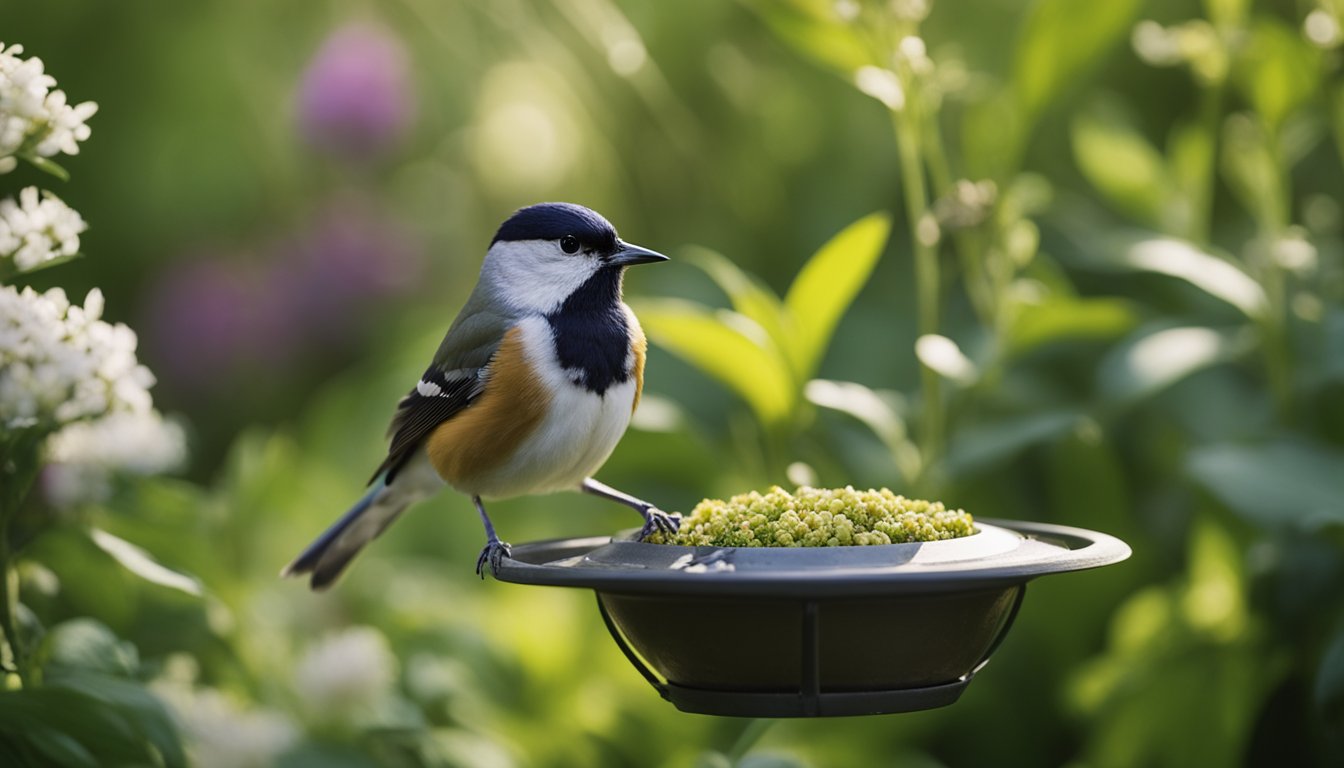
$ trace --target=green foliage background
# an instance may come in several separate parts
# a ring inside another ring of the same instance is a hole
[[[192,425],[194,464],[183,478],[126,481],[111,502],[36,527],[17,570],[35,634],[44,626],[44,686],[0,695],[0,758],[69,764],[249,765],[248,757],[203,747],[202,726],[170,720],[146,687],[155,679],[219,693],[215,736],[223,746],[248,713],[277,713],[302,734],[277,765],[724,765],[746,723],[677,713],[657,698],[606,639],[589,595],[476,581],[471,570],[482,536],[467,499],[446,495],[420,506],[370,548],[336,590],[319,596],[275,577],[279,568],[360,493],[395,400],[415,378],[468,290],[494,226],[518,205],[568,199],[602,210],[629,240],[672,254],[674,263],[631,273],[626,290],[651,336],[645,415],[602,472],[603,481],[682,511],[699,499],[802,478],[934,496],[977,515],[1096,527],[1128,540],[1136,556],[1120,567],[1037,582],[1001,651],[955,707],[910,715],[778,724],[740,765],[1337,765],[1344,757],[1344,358],[1344,102],[1336,2],[990,0],[923,2],[507,0],[500,2],[90,2],[0,0],[0,40],[23,43],[75,98],[100,102],[91,137],[56,191],[91,223],[80,263],[37,275],[33,284],[104,288],[109,314],[142,332],[141,359],[166,372],[147,311],[159,273],[196,252],[221,252],[239,273],[254,271],[327,200],[346,195],[417,236],[428,256],[427,274],[394,300],[366,307],[339,339],[230,372],[208,390],[162,374],[156,403]],[[302,72],[326,35],[349,20],[377,21],[404,41],[419,106],[412,133],[391,155],[353,171],[316,153],[297,133],[294,98]],[[377,628],[397,661],[397,674],[371,707],[333,716],[295,693],[295,666],[324,635],[356,624]],[[509,541],[601,533],[634,525],[628,510],[572,494],[497,503],[495,521]],[[499,142],[499,107],[520,101],[545,114],[553,148]],[[88,527],[106,529],[199,583],[201,593],[89,543]],[[648,55],[632,72],[612,51],[633,39]],[[1309,38],[1310,18],[1335,24],[1333,38]]]

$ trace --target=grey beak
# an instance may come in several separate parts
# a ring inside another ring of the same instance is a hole
[[[621,242],[617,251],[611,256],[609,263],[620,266],[625,266],[666,261],[668,257],[660,253],[632,244]]]

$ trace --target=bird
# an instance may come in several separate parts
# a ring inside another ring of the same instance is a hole
[[[550,202],[519,208],[500,225],[487,249],[477,283],[418,382],[397,404],[388,432],[389,448],[362,498],[281,571],[282,576],[309,575],[312,590],[330,588],[357,554],[414,503],[450,487],[472,499],[487,539],[476,561],[476,574],[496,573],[512,549],[499,538],[484,501],[573,489],[629,506],[643,517],[640,540],[655,531],[676,532],[681,518],[593,479],[626,430],[642,394],[647,341],[635,314],[622,300],[623,273],[630,266],[667,261],[661,253],[623,241],[607,219],[580,204]]]

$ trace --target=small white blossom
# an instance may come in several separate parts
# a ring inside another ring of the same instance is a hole
[[[396,675],[396,661],[384,636],[373,627],[352,627],[323,639],[308,649],[296,666],[294,686],[308,711],[325,720],[349,721],[371,713],[391,695]]]
[[[90,136],[90,128],[84,123],[98,111],[94,101],[70,105],[64,92],[55,88],[56,80],[44,72],[43,62],[38,57],[22,58],[23,48],[19,45],[6,46],[0,41],[0,173],[7,172],[15,167],[14,156],[26,151],[41,157],[49,157],[61,153],[73,155],[79,152],[79,143]]]
[[[153,374],[136,360],[136,334],[124,324],[113,325],[100,320],[104,299],[96,288],[88,294],[83,307],[70,304],[63,290],[55,288],[41,294],[28,287],[21,292],[10,286],[0,286],[0,428],[39,426],[52,430],[79,420],[99,417],[114,411],[148,412],[152,403],[148,389],[154,382]]]
[[[275,764],[279,757],[298,743],[300,734],[293,722],[284,714],[274,710],[252,707],[245,709],[240,703],[218,690],[210,688],[195,688],[188,682],[161,680],[151,685],[153,692],[167,703],[181,731],[192,764],[201,768],[266,768]]]
[[[179,424],[166,420],[155,410],[144,412],[117,411],[97,419],[70,424],[47,440],[46,458],[49,462],[43,474],[43,492],[48,501],[58,507],[67,508],[82,502],[106,501],[111,492],[111,476],[115,473],[146,475],[169,471],[180,467],[186,456],[185,433]]]
[[[47,262],[76,254],[80,246],[79,236],[88,226],[79,214],[50,192],[41,192],[35,187],[27,187],[20,192],[17,200],[11,197],[0,200],[0,261],[11,259],[16,272],[24,272],[32,270]]]

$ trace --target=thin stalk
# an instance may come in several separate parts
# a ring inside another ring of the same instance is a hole
[[[1224,84],[1219,82],[1201,90],[1198,118],[1199,130],[1207,136],[1207,151],[1201,161],[1204,171],[1196,187],[1190,190],[1191,218],[1186,236],[1198,244],[1206,245],[1210,242],[1213,199],[1213,185],[1216,177],[1215,170],[1222,119]]]
[[[997,331],[999,323],[994,290],[987,276],[983,260],[985,253],[982,238],[975,232],[963,229],[952,232],[952,242],[965,275],[967,294],[981,322]],[[955,181],[937,122],[937,111],[931,111],[925,118],[924,135],[924,156],[933,190],[936,198],[945,198],[952,194]]]
[[[9,534],[13,519],[36,477],[37,463],[34,454],[37,438],[21,431],[0,445],[0,631],[9,650],[13,665],[22,685],[27,676],[27,656],[17,622],[19,601],[17,576],[13,564],[13,554]]]
[[[901,177],[905,206],[911,232],[916,287],[917,325],[919,335],[937,334],[939,328],[940,306],[940,277],[936,244],[920,236],[921,224],[929,214],[918,119],[910,114],[919,107],[912,93],[904,111],[892,113],[901,165]],[[942,451],[944,417],[941,398],[941,382],[937,373],[921,363],[922,423],[919,442],[922,456],[921,483],[927,482],[930,468],[937,463]]]

